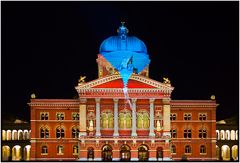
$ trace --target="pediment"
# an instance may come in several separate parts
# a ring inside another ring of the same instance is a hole
[[[79,85],[75,87],[78,92],[82,97],[86,95],[89,97],[92,95],[96,95],[94,93],[98,94],[102,96],[106,96],[106,97],[111,95],[122,96],[123,94],[123,83],[120,75],[110,75],[112,76],[107,76],[88,82],[80,84]],[[159,96],[163,96],[168,97],[170,96],[173,89],[174,89],[171,85],[159,82],[155,80],[139,75],[132,75],[128,83],[128,90],[129,94],[140,96],[140,95],[143,97],[147,95]]]

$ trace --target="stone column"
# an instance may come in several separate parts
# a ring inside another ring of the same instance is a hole
[[[149,99],[150,105],[150,130],[149,135],[150,137],[154,137],[155,136],[154,129],[154,103],[155,99]]]
[[[119,136],[118,129],[118,99],[113,99],[114,103],[114,131],[113,135],[114,137],[118,137]]]
[[[97,137],[101,136],[100,129],[100,98],[97,98],[95,99],[96,103],[96,135]]]
[[[162,99],[163,105],[163,135],[165,136],[169,135],[167,136],[170,136],[170,111],[171,113],[170,108],[170,99]]]
[[[87,132],[86,118],[87,114],[86,116],[86,105],[87,99],[80,99],[80,103],[79,110],[80,119],[79,123],[80,129],[79,136],[85,136],[87,135],[86,130]]]
[[[131,136],[134,137],[138,136],[137,135],[136,130],[136,103],[137,99],[132,99],[132,132]]]

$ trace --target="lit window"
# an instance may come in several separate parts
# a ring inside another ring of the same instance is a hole
[[[176,120],[176,116],[177,117],[176,113],[172,113],[171,115],[170,113],[170,120]]]
[[[177,146],[173,145],[171,147],[171,152],[175,154],[176,154],[176,147]]]
[[[205,154],[206,152],[206,147],[203,145],[201,145],[200,148],[200,154]]]
[[[79,120],[79,113],[72,113],[72,120]]]
[[[184,138],[191,138],[192,134],[191,133],[191,129],[185,129],[184,132]]]
[[[207,138],[207,133],[206,129],[200,129],[199,132],[199,138]]]
[[[78,154],[78,147],[79,146],[75,145],[73,147],[73,154]]]
[[[56,137],[59,138],[63,138],[64,136],[64,129],[58,128],[56,130]]]
[[[57,146],[57,154],[62,155],[64,153],[63,148],[63,147],[64,146],[61,145]]]
[[[78,138],[79,130],[80,129],[74,128],[72,128],[72,138]]]
[[[57,113],[56,117],[57,115],[57,120],[64,120],[64,114],[62,113]]]
[[[171,131],[170,129],[171,135],[172,138],[177,138],[177,133],[175,129],[172,129]]]
[[[47,154],[48,153],[48,149],[47,146],[42,146],[42,154]]]
[[[184,120],[191,120],[191,116],[192,117],[190,113],[184,113]]]
[[[191,153],[191,149],[190,145],[186,145],[185,148],[185,154],[190,153]]]

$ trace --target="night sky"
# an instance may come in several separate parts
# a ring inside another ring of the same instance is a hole
[[[26,120],[30,120],[30,110],[27,104],[32,93],[36,94],[37,98],[49,98],[53,99],[60,98],[72,98],[77,95],[74,86],[76,86],[80,75],[87,75],[87,82],[97,78],[97,67],[96,60],[100,45],[104,39],[117,34],[116,30],[121,25],[120,21],[125,21],[130,35],[136,36],[146,44],[151,61],[150,66],[150,78],[163,82],[163,77],[168,77],[175,88],[172,94],[172,99],[197,100],[208,100],[214,94],[219,105],[217,109],[217,120],[234,116],[238,116],[239,112],[239,46],[239,19],[238,2],[205,2],[200,2],[1,2],[1,43],[1,98],[1,105],[2,119],[8,118],[4,114],[13,114]]]

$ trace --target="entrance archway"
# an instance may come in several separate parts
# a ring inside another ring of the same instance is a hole
[[[12,161],[8,159],[10,159],[10,147],[8,146],[3,146],[2,149],[2,161]]]
[[[102,149],[102,155],[103,161],[112,161],[112,147],[109,145],[104,145]]]
[[[148,147],[145,145],[141,145],[138,149],[138,157],[139,161],[148,161],[149,155]]]
[[[24,160],[26,161],[30,160],[30,152],[31,146],[30,145],[26,145],[24,148]]]
[[[236,161],[238,160],[238,146],[236,145],[235,144],[232,148],[232,156],[231,156],[235,162]]]
[[[94,149],[91,147],[89,147],[88,150],[88,160],[93,160],[94,158]]]
[[[127,145],[122,145],[120,149],[120,160],[123,161],[130,161],[131,156],[130,147]]]
[[[159,161],[163,161],[163,148],[162,147],[158,147],[157,150],[157,160]]]
[[[22,151],[21,146],[17,145],[15,145],[12,149],[12,160],[15,161],[20,161],[22,158],[22,154],[21,156]]]
[[[221,148],[221,156],[223,161],[227,161],[230,160],[230,149],[228,145],[223,145]]]

